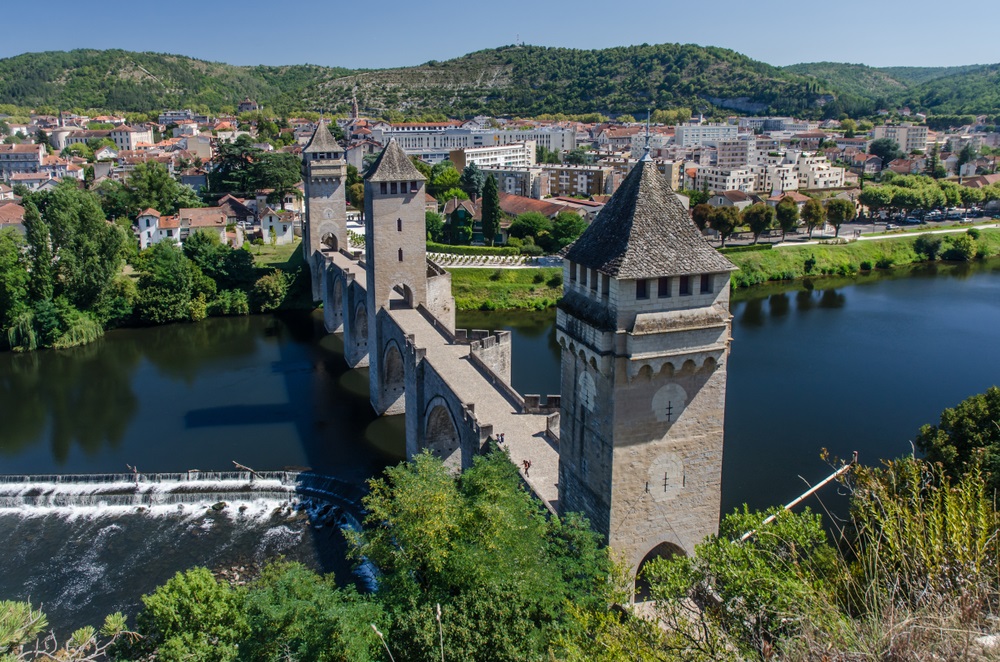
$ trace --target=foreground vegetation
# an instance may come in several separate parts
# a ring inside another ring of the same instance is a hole
[[[940,425],[922,427],[917,444],[944,464],[906,457],[877,468],[855,466],[841,486],[851,493],[849,519],[829,534],[815,513],[737,511],[724,517],[719,532],[698,546],[693,556],[654,560],[642,570],[652,601],[636,611],[626,608],[633,587],[627,569],[617,566],[581,517],[552,517],[526,490],[506,453],[495,448],[461,475],[453,475],[432,455],[424,453],[370,481],[363,530],[347,533],[354,560],[370,562],[378,569],[378,592],[366,596],[296,564],[276,562],[247,586],[233,586],[200,567],[183,572],[147,596],[132,628],[120,614],[110,616],[101,632],[84,627],[60,648],[54,638],[41,641],[49,656],[34,652],[33,643],[47,629],[43,614],[26,603],[0,602],[0,660],[93,659],[104,650],[114,659],[203,660],[366,660],[429,661],[444,659],[480,661],[541,660],[616,662],[620,660],[845,660],[988,659],[997,652],[985,635],[996,634],[1000,592],[1000,520],[994,498],[1000,442],[1000,390],[994,388],[942,413]]]

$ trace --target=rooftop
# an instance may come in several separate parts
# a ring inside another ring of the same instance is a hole
[[[388,144],[371,167],[366,179],[371,182],[394,181],[423,181],[427,179],[418,171],[404,151],[395,140],[391,139]]]
[[[583,234],[563,252],[565,258],[618,279],[639,279],[684,274],[732,271],[737,267],[708,244],[668,184],[651,161],[639,161],[610,200]]]

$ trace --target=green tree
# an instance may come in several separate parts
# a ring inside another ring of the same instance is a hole
[[[773,207],[764,203],[756,203],[745,208],[741,215],[743,224],[748,225],[754,236],[754,243],[758,243],[759,235],[773,226],[775,221],[775,211]]]
[[[165,241],[155,244],[139,255],[138,268],[140,272],[137,311],[140,321],[152,324],[160,324],[184,320],[190,317],[190,304],[194,288],[194,266],[184,255],[180,248],[172,242]]]
[[[546,249],[552,252],[557,252],[574,241],[585,231],[588,226],[587,222],[580,216],[573,212],[560,212],[553,221],[551,235],[554,244]]]
[[[712,206],[706,203],[701,203],[694,206],[691,211],[692,220],[700,230],[704,230],[709,225],[709,221],[713,210]]]
[[[826,210],[820,202],[814,198],[810,198],[804,205],[801,212],[802,220],[808,230],[810,240],[815,229],[824,225],[826,221]]]
[[[586,165],[590,159],[588,152],[580,147],[568,152],[564,159],[567,164],[574,165]]]
[[[485,184],[486,176],[474,163],[470,163],[462,171],[459,184],[460,188],[474,201],[478,199],[482,192]]]
[[[858,198],[859,203],[868,208],[870,212],[874,215],[878,214],[881,210],[887,209],[891,207],[893,198],[893,188],[889,186],[869,186],[862,191]]]
[[[249,632],[246,617],[241,608],[242,591],[216,580],[206,568],[195,568],[178,574],[165,584],[142,598],[143,608],[136,617],[137,630],[144,636],[123,650],[129,658],[155,655],[156,659],[173,662],[195,659],[211,662],[227,662],[237,659],[239,643]]]
[[[484,239],[488,245],[492,246],[500,227],[501,213],[498,189],[495,176],[486,176],[486,180],[483,187],[483,195],[481,203],[482,227],[482,231]]]
[[[347,197],[350,204],[357,209],[364,209],[364,184],[359,182],[352,184],[347,187]]]
[[[444,241],[445,227],[444,221],[441,215],[435,212],[425,211],[425,221],[427,236],[427,240],[440,243]]]
[[[190,187],[182,185],[170,175],[166,167],[157,160],[138,164],[128,178],[125,188],[128,198],[128,214],[132,219],[146,209],[151,208],[165,215],[174,215],[180,208],[203,207],[203,203]]]
[[[352,537],[355,559],[367,558],[381,570],[380,599],[392,615],[394,647],[412,659],[439,659],[436,605],[441,605],[443,645],[450,659],[471,661],[539,659],[545,656],[547,638],[570,622],[567,607],[571,602],[584,609],[603,609],[609,596],[610,560],[584,522],[576,517],[546,517],[534,498],[520,486],[517,471],[504,452],[475,457],[473,466],[457,477],[447,470],[441,461],[424,452],[412,461],[387,469],[383,478],[372,480],[370,494],[364,498],[366,513],[364,533]]]
[[[299,156],[293,154],[281,152],[263,152],[257,156],[252,166],[250,183],[253,192],[264,190],[269,190],[267,198],[270,203],[279,203],[284,210],[284,200],[289,194],[298,198],[302,195],[297,186],[301,180],[301,160]]]
[[[964,165],[974,160],[978,156],[971,142],[967,142],[959,152],[957,165],[960,169]]]
[[[253,288],[252,296],[256,309],[261,312],[268,312],[279,308],[283,303],[288,292],[288,277],[277,269],[272,272],[258,279]]]
[[[460,185],[461,174],[456,170],[451,162],[446,160],[434,165],[430,179],[427,188],[430,195],[440,200],[445,199],[443,194],[448,191],[454,189],[461,190]]]
[[[30,259],[31,269],[30,296],[35,301],[52,299],[54,295],[54,268],[49,227],[42,218],[36,206],[31,202],[25,202],[24,224]]]
[[[897,142],[889,138],[881,138],[873,141],[869,147],[869,153],[878,156],[882,159],[883,166],[887,167],[890,162],[902,156],[902,153]]]
[[[729,206],[722,206],[713,208],[709,220],[709,226],[719,234],[721,241],[721,246],[724,247],[726,239],[733,234],[736,229],[741,223],[740,213],[735,207]]]
[[[542,214],[538,212],[526,212],[517,216],[512,223],[508,230],[509,236],[516,237],[522,239],[529,236],[536,237],[543,232],[551,232],[552,228],[552,224],[550,220]]]
[[[856,134],[857,128],[857,123],[853,120],[849,118],[841,121],[841,127],[844,131],[844,138],[854,138]]]
[[[13,325],[14,320],[26,311],[29,298],[29,287],[31,282],[27,261],[26,247],[22,234],[12,228],[0,230],[0,330],[8,331]],[[5,339],[0,335],[0,344]]]
[[[413,164],[422,175],[423,175],[429,182],[432,176],[432,167],[428,164],[415,156],[410,157],[410,159]]]
[[[782,241],[784,241],[787,232],[793,231],[798,227],[799,221],[799,209],[797,204],[789,198],[783,198],[775,208],[777,224],[782,229]]]
[[[856,210],[854,204],[847,200],[836,198],[827,202],[826,207],[826,211],[827,221],[835,227],[835,236],[839,236],[840,227],[844,222],[849,222],[855,218],[856,214]]]

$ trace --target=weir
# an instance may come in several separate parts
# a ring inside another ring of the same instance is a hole
[[[305,499],[322,501],[357,510],[362,494],[360,488],[333,477],[305,472],[191,472],[179,473],[136,473],[21,475],[0,475],[0,510],[27,507],[58,508],[96,506],[149,506],[221,502],[229,500],[261,500],[293,502]]]

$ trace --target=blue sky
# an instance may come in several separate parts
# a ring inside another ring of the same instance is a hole
[[[1000,42],[993,33],[1000,20],[1000,2],[991,1],[963,7],[955,16],[947,15],[948,3],[911,0],[906,3],[846,0],[833,3],[715,0],[708,2],[635,0],[631,2],[526,0],[456,2],[384,0],[374,3],[303,0],[245,0],[239,3],[212,3],[175,0],[169,3],[109,0],[89,8],[67,0],[55,0],[45,5],[46,11],[20,28],[5,30],[0,45],[0,57],[43,50],[69,50],[75,48],[119,48],[173,53],[241,65],[307,63],[355,68],[404,66],[455,57],[472,51],[511,44],[517,39],[529,44],[582,48],[599,48],[631,44],[677,42],[726,47],[774,65],[823,60],[857,62],[877,66],[936,66],[1000,62]]]

